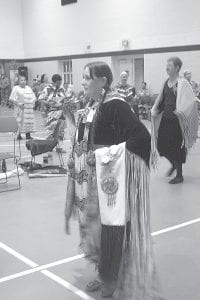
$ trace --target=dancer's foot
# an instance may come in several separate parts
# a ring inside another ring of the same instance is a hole
[[[22,137],[20,133],[17,137],[18,142],[19,141],[22,140]]]
[[[102,283],[99,281],[97,280],[95,280],[87,284],[86,289],[88,292],[95,292],[99,290],[100,290],[101,286],[102,288]]]
[[[168,184],[176,184],[183,183],[184,179],[183,176],[177,176],[168,182],[170,183]]]
[[[108,283],[104,283],[102,288],[101,295],[104,298],[111,298],[113,295],[115,291],[116,286],[116,282],[115,281]]]
[[[167,177],[171,177],[174,172],[176,169],[176,168],[173,164],[169,170],[166,175]]]

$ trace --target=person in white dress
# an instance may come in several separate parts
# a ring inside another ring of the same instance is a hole
[[[26,139],[31,139],[31,132],[33,132],[35,123],[34,116],[34,110],[33,110],[35,103],[36,99],[35,95],[32,90],[29,86],[27,86],[26,78],[27,77],[19,75],[18,85],[14,86],[11,93],[10,97],[10,101],[12,101],[14,105],[14,115],[16,118],[18,125],[18,139],[21,140],[22,138],[21,133],[25,131],[26,137]]]

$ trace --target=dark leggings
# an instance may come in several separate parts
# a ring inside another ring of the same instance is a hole
[[[101,278],[104,282],[109,282],[116,281],[118,277],[119,270],[121,261],[123,244],[124,238],[124,234],[125,226],[112,226],[102,225],[101,240],[101,254],[99,268],[99,274]],[[128,222],[127,227],[127,240],[129,239],[130,231],[130,225]]]

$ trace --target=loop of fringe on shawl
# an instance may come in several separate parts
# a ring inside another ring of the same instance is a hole
[[[187,151],[187,153],[189,149],[193,147],[197,139],[198,135],[198,113],[197,106],[194,106],[193,110],[189,117],[187,118],[183,112],[176,112],[176,114],[178,118],[182,133],[183,139],[183,144],[184,144]]]
[[[157,169],[158,164],[158,160],[159,154],[157,148],[157,144],[158,132],[161,121],[163,114],[164,113],[157,113],[155,116],[151,116],[151,150],[150,161],[150,165],[154,170]]]
[[[149,191],[149,169],[143,160],[136,155],[127,152],[127,159],[126,163],[127,173],[127,211],[130,211],[131,233],[129,242],[124,234],[124,245],[118,281],[118,286],[115,295],[115,300],[162,300],[164,299],[161,294],[158,280],[154,263],[152,242],[151,235],[150,214]]]
[[[151,148],[150,161],[150,165],[154,170],[157,169],[158,161],[157,143],[157,139],[155,133],[155,129],[153,117],[151,117]]]

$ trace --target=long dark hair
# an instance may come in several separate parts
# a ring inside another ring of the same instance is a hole
[[[105,91],[103,99],[104,100],[108,91],[110,90],[111,85],[113,81],[113,75],[110,67],[104,62],[98,61],[96,62],[92,62],[87,64],[84,69],[88,68],[90,73],[90,76],[93,80],[94,78],[95,77],[100,78],[105,77],[107,80],[105,85],[104,88]]]
[[[41,83],[44,83],[44,78],[46,75],[47,74],[42,74],[41,77]]]
[[[104,62],[94,62],[87,64],[84,69],[88,68],[90,73],[90,77],[93,79],[95,78],[93,77],[100,78],[104,77],[107,79],[106,82],[105,86],[103,87],[105,91],[103,97],[102,101],[99,104],[96,111],[93,121],[91,125],[91,134],[90,139],[91,137],[90,145],[91,149],[94,149],[94,139],[96,134],[95,131],[96,125],[98,121],[98,119],[101,113],[101,108],[108,92],[110,89],[111,85],[113,81],[113,75],[111,70],[109,66]]]

